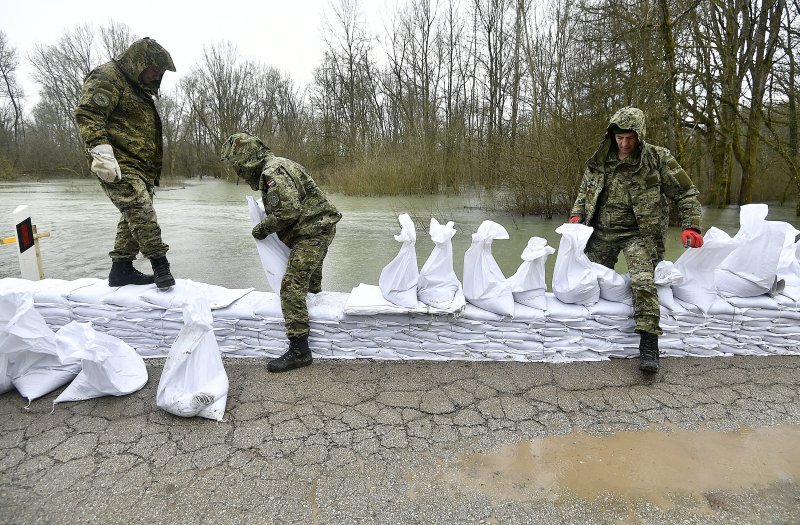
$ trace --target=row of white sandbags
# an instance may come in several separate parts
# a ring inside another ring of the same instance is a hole
[[[412,319],[402,315],[379,317],[354,316],[339,323],[330,322],[341,314],[328,315],[329,321],[312,322],[311,346],[318,355],[336,357],[364,357],[454,359],[540,359],[543,348],[543,337],[534,335],[535,328],[528,324],[515,323],[516,327],[499,327],[494,330],[481,322],[471,321],[467,317],[495,317],[471,306],[456,323],[445,316],[418,316]],[[144,355],[163,355],[176,338],[181,326],[176,319],[180,312],[154,306],[151,300],[149,310],[142,304],[126,301],[127,307],[117,306],[119,290],[108,288],[101,280],[79,290],[67,293],[68,300],[51,300],[48,304],[58,304],[63,314],[60,318],[67,322],[71,320],[91,321],[97,328],[132,344]],[[273,297],[266,297],[257,304],[269,303],[274,309],[261,311],[262,320],[254,320],[253,310],[235,310],[235,302],[214,310],[214,327],[224,326],[214,331],[221,348],[235,355],[276,355],[285,351],[285,342],[278,304]],[[238,311],[245,319],[226,319],[219,316]],[[543,327],[544,312],[530,310],[540,322],[539,328]],[[310,302],[319,304],[321,298],[314,298]],[[322,312],[332,312],[329,307]]]
[[[542,310],[516,304],[513,319],[483,310],[469,304],[459,316],[393,314],[366,316],[342,314],[342,304],[350,304],[347,294],[323,294],[310,297],[312,320],[311,346],[318,355],[336,357],[438,358],[451,359],[510,359],[541,360],[540,351],[556,352],[563,359],[604,358],[635,354],[638,339],[632,332],[631,305],[601,300],[589,306],[562,303],[552,294],[546,295]],[[667,318],[662,320],[666,333],[661,345],[669,355],[722,355],[752,352],[771,342],[790,351],[797,346],[797,333],[790,330],[798,314],[772,298],[760,298],[757,318],[748,317],[757,310],[736,307],[720,299],[713,309],[722,319],[690,311],[673,300],[671,314],[676,316],[674,322]],[[63,314],[60,319],[65,322],[73,320],[92,321],[98,328],[131,344],[144,356],[164,356],[180,329],[180,310],[175,308],[184,283],[180,280],[174,292],[157,296],[161,304],[129,298],[121,302],[119,294],[151,294],[154,287],[109,288],[103,281],[95,280],[58,298],[48,297],[46,304],[57,304]],[[202,291],[211,295],[210,302],[215,304],[213,326],[221,348],[234,355],[278,355],[286,349],[279,303],[274,294],[246,291],[237,293],[217,287],[207,287]],[[732,341],[729,321],[748,327],[753,323],[753,331],[732,332],[740,338]],[[484,321],[494,321],[508,336],[494,337]],[[20,280],[9,280],[36,288],[66,288],[64,282],[48,286]],[[721,336],[737,351],[713,350],[721,345],[713,339]],[[768,330],[784,328],[775,323],[789,324],[777,338]],[[670,324],[678,325],[680,334],[671,337],[669,329]],[[391,346],[394,339],[402,350],[393,355]],[[468,343],[458,343],[460,332],[466,332]],[[530,335],[540,338],[533,345],[525,337]],[[765,334],[756,335],[751,332],[767,329]],[[228,318],[221,316],[232,314],[240,317]]]
[[[505,346],[509,359],[517,359],[522,351],[526,360],[539,360],[542,348],[557,352],[566,359],[588,358],[586,352],[596,352],[595,359],[635,354],[637,338],[632,332],[631,310],[629,305],[601,300],[589,307],[561,303],[551,294],[547,294],[546,311],[518,306],[514,320],[469,305],[455,322],[450,316],[412,315],[345,316],[340,322],[334,319],[343,317],[322,298],[312,298],[310,303],[327,305],[321,311],[329,318],[319,323],[312,321],[311,346],[318,355],[336,357],[382,356],[391,355],[393,339],[403,348],[394,358],[490,359],[499,357],[498,348]],[[783,319],[776,315],[800,315],[796,312],[779,310],[780,305],[770,297],[771,311],[762,307],[759,311],[771,314],[771,320],[763,313],[753,320],[745,314],[754,310],[737,309],[720,299],[714,309],[726,318],[721,320],[674,306],[676,318],[662,318],[666,333],[661,341],[667,355],[727,355],[739,353],[764,353],[756,343],[766,344],[773,340],[777,347],[796,348],[798,336],[793,318]],[[256,293],[245,295],[222,308],[214,309],[215,334],[223,351],[236,355],[278,355],[286,350],[278,303],[273,294]],[[94,300],[101,300],[100,306],[58,301],[66,312],[73,310],[75,319],[92,321],[100,328],[136,347],[140,354],[148,356],[163,356],[179,332],[178,311],[156,306],[147,311],[137,305],[134,313],[102,302],[103,294],[97,294],[98,289],[113,290],[98,281],[94,287]],[[261,312],[266,318],[256,319],[252,311],[253,304],[270,304],[272,309],[262,307]],[[498,333],[505,329],[506,337],[495,336],[485,320],[496,321]],[[732,322],[737,326],[756,323],[751,331],[731,331]],[[126,319],[123,326],[114,325],[122,316],[146,318],[137,322]],[[781,329],[777,322],[787,324],[786,330],[777,337],[769,329]],[[736,350],[712,350],[726,342]],[[670,336],[671,325],[676,325],[681,335]],[[219,317],[232,312],[244,319]],[[457,342],[463,332],[470,344]],[[538,345],[524,342],[536,336]],[[169,326],[170,330],[158,330],[157,324]],[[340,306],[343,297],[331,294]],[[91,298],[84,294],[78,297],[85,302]],[[248,308],[240,308],[239,302],[249,303]],[[81,317],[92,312],[98,317]],[[531,322],[518,323],[524,317]]]
[[[733,238],[713,226],[706,232],[704,247],[686,251],[675,263],[667,262],[657,271],[658,284],[671,289],[675,296],[706,311],[718,296],[748,298],[768,293],[776,295],[782,292],[791,300],[800,301],[800,243],[796,239],[799,231],[787,222],[766,221],[768,207],[764,204],[744,205],[740,212],[740,230]],[[506,279],[491,253],[492,241],[510,238],[504,227],[492,221],[484,221],[472,236],[472,243],[464,256],[463,297],[467,302],[494,313],[510,316],[514,315],[515,303],[529,304],[546,293],[545,264],[547,257],[555,251],[542,238],[532,237],[522,255],[523,262],[512,277]],[[455,233],[452,221],[443,227],[432,218],[430,232],[436,246],[421,271],[417,270],[415,225],[406,213],[399,217],[402,230],[394,239],[403,244],[398,254],[381,272],[379,285],[383,298],[391,304],[415,310],[424,305],[461,305],[462,285],[453,271],[451,239]],[[590,261],[584,252],[593,228],[578,224],[564,224],[555,231],[561,235],[553,276],[552,289],[556,297],[564,303],[590,305],[602,298],[614,301],[629,302],[631,298],[629,278]],[[264,262],[274,268],[281,261],[269,260]]]
[[[102,281],[82,282],[83,292],[77,291],[65,294],[71,299],[48,297],[48,304],[57,304],[60,312],[59,319],[63,324],[72,320],[89,321],[136,347],[143,355],[162,355],[174,340],[181,326],[179,310],[168,306],[176,302],[184,283],[180,280],[174,293],[159,296],[163,304],[155,306],[152,301],[145,302],[119,299],[121,289],[110,288]],[[274,294],[259,292],[238,293],[238,298],[230,299],[231,291],[221,289],[221,298],[211,293],[216,287],[210,287],[210,301],[219,307],[213,312],[217,339],[224,350],[248,356],[247,348],[267,347],[269,356],[281,353],[285,346],[279,303]],[[607,327],[624,328],[627,333],[632,327],[630,305],[601,300],[590,306],[564,304],[548,293],[544,311],[517,305],[514,320],[526,319],[540,323],[549,320],[552,329],[546,346],[555,348],[575,346],[576,334],[566,334],[560,340],[557,322],[580,328],[579,337],[592,347],[591,339],[596,338],[599,344],[608,339]],[[325,341],[337,342],[333,349],[375,348],[376,343],[361,344],[358,339],[369,338],[374,326],[390,326],[395,319],[392,333],[402,329],[409,324],[409,315],[347,316],[353,320],[347,328],[337,325],[342,317],[341,304],[347,303],[346,294],[318,294],[322,297],[311,296],[312,318],[321,316],[320,328],[312,326],[312,346],[316,344],[315,351],[326,354]],[[726,323],[729,318],[739,325],[753,323],[754,330],[774,327],[777,321],[793,324],[799,313],[790,311],[773,298],[761,298],[758,310],[735,307],[723,300],[717,301],[711,311],[718,317],[708,317],[698,311],[691,312],[674,300],[671,312],[677,321],[685,319],[684,333],[694,333],[724,317]],[[507,324],[512,320],[469,305],[459,317],[464,320],[501,320]],[[125,287],[127,294],[152,292],[152,287]],[[419,316],[421,325],[449,316]],[[796,345],[796,335],[790,332],[783,342],[788,346]],[[446,332],[453,329],[452,324],[435,336],[449,343]],[[717,337],[719,330],[713,327],[707,333],[708,337]],[[42,286],[20,280],[10,280],[37,288]],[[63,288],[65,284],[57,282],[45,289]],[[510,323],[510,330],[520,332],[519,324]],[[743,342],[753,342],[753,337],[745,332]],[[355,335],[364,327],[368,328],[364,336]],[[236,352],[240,342],[246,348],[243,352]],[[722,324],[723,334],[727,336],[731,332]],[[704,352],[709,342],[698,346]],[[241,316],[236,318],[221,317],[230,314]],[[338,327],[326,330],[325,324]],[[130,306],[123,307],[111,303],[121,303]],[[96,300],[98,305],[86,304]],[[533,330],[529,324],[524,330]],[[756,318],[749,317],[759,311]],[[55,308],[44,306],[48,311]]]

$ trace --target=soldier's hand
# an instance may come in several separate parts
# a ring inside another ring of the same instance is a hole
[[[88,151],[92,157],[91,171],[100,179],[108,183],[115,182],[122,179],[120,168],[114,154],[112,146],[108,144],[100,144]]]
[[[569,223],[579,223],[581,220],[581,216],[577,215],[573,216],[572,215],[569,219]]]
[[[262,226],[262,224],[257,224],[252,230],[252,235],[255,239],[260,240],[261,240],[265,239],[268,235],[268,234]]]
[[[682,232],[681,241],[685,248],[699,248],[703,246],[703,238],[700,233],[693,229],[687,229]]]

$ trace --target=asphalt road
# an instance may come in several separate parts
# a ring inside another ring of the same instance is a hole
[[[316,523],[411,524],[489,523],[800,524],[800,356],[662,359],[662,372],[650,380],[637,371],[635,360],[557,364],[316,360],[312,367],[284,374],[268,374],[262,360],[226,359],[230,385],[225,422],[174,417],[155,407],[155,394],[164,359],[148,360],[149,383],[141,391],[129,396],[51,406],[60,389],[30,405],[14,391],[0,396],[0,523],[86,523],[109,524],[156,523]]]

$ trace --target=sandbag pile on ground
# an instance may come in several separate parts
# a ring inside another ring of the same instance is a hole
[[[32,401],[68,383],[68,387],[57,397],[54,403],[82,400],[109,395],[119,396],[131,393],[142,388],[147,381],[147,372],[142,358],[128,345],[117,338],[94,330],[91,324],[71,321],[54,332],[41,314],[35,309],[32,291],[10,291],[4,288],[0,295],[0,394],[14,388],[24,397]],[[18,287],[22,283],[13,283]]]
[[[218,344],[213,332],[211,308],[202,288],[189,280],[182,291],[183,316],[184,324],[170,350],[162,372],[157,391],[156,402],[158,407],[177,416],[186,417],[198,416],[219,421],[223,419],[226,405],[229,385],[228,378],[222,362]]]
[[[81,369],[80,359],[71,356],[72,349],[66,340],[60,340],[34,306],[33,295],[28,292],[4,292],[0,296],[0,393],[10,390],[14,388],[24,397],[30,401],[39,398],[71,381],[77,376]]]
[[[57,338],[68,343],[72,347],[71,358],[81,359],[81,370],[75,378],[59,396],[54,400],[54,404],[73,401],[79,401],[106,396],[123,396],[141,390],[149,379],[144,361],[131,346],[115,337],[94,330],[90,323],[81,323],[73,321],[58,331]]]

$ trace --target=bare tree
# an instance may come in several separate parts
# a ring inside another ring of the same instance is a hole
[[[170,93],[163,93],[157,101],[157,106],[162,123],[162,128],[164,140],[164,160],[163,164],[166,177],[178,173],[178,166],[184,152],[189,137],[187,123],[189,116],[188,101],[182,94],[178,86]],[[184,173],[191,173],[190,163],[184,159]]]
[[[383,39],[367,32],[358,0],[333,0],[329,18],[323,29],[324,51],[308,91],[298,90],[291,78],[264,64],[242,57],[232,43],[209,44],[197,65],[180,69],[179,88],[158,100],[165,131],[165,166],[171,174],[223,175],[216,149],[229,133],[248,128],[285,153],[336,181],[341,190],[354,192],[430,192],[478,185],[497,193],[509,210],[550,216],[567,211],[585,161],[595,148],[611,113],[623,105],[635,104],[648,114],[648,140],[670,147],[704,193],[705,201],[721,206],[781,192],[772,181],[790,181],[784,192],[800,191],[798,151],[798,0],[407,0],[394,16]],[[42,97],[25,123],[14,77],[17,65],[13,49],[0,32],[0,133],[0,143],[14,144],[26,168],[86,170],[72,115],[84,76],[101,62],[122,52],[134,38],[127,26],[113,22],[97,30],[85,25],[66,32],[52,45],[39,45],[29,56]],[[385,56],[376,55],[381,41]]]
[[[514,48],[511,41],[513,18],[510,13],[512,7],[509,0],[474,0],[473,7],[475,11],[475,36],[478,52],[475,57],[481,73],[479,81],[483,83],[484,104],[482,110],[485,120],[486,142],[486,165],[496,167],[488,171],[489,177],[486,183],[491,184],[496,183],[501,175],[499,160],[500,144],[505,133],[506,111],[508,107],[510,87],[514,68],[512,52]]]
[[[0,77],[3,83],[0,93],[0,100],[5,99],[11,107],[10,118],[3,118],[0,122],[2,128],[1,132],[10,131],[13,138],[12,143],[9,147],[5,148],[11,164],[9,171],[13,172],[19,158],[21,137],[23,129],[22,107],[21,102],[23,94],[17,82],[16,73],[19,63],[16,49],[9,44],[6,32],[0,31]]]
[[[102,51],[102,55],[109,58],[118,57],[136,40],[136,36],[126,24],[111,20],[107,26],[102,26],[99,28]]]
[[[130,44],[134,38],[126,26],[112,22],[109,26],[101,29],[103,36],[102,45],[97,42],[94,28],[89,25],[82,25],[66,31],[53,45],[37,44],[28,58],[34,69],[34,80],[39,84],[40,110],[33,113],[36,117],[33,131],[44,135],[35,139],[40,148],[57,149],[62,153],[50,155],[48,164],[42,165],[39,158],[39,170],[47,172],[62,170],[86,173],[88,168],[83,155],[83,144],[74,121],[74,109],[78,103],[84,79],[95,67],[111,58],[110,53]],[[44,136],[54,141],[45,140]]]
[[[712,88],[705,94],[712,99],[707,105],[719,107],[713,118],[720,136],[721,152],[717,165],[721,164],[721,170],[715,174],[715,203],[723,207],[733,201],[732,189],[735,161],[742,169],[741,185],[736,202],[740,204],[751,202],[763,116],[763,102],[766,84],[772,65],[778,38],[780,19],[784,11],[784,0],[769,0],[754,2],[746,0],[726,1],[714,0],[700,5],[696,35],[708,39],[711,50],[703,64],[710,69],[702,74],[719,86],[719,92]]]
[[[333,7],[333,22],[327,24],[323,38],[326,48],[323,63],[323,74],[321,79],[325,82],[320,88],[318,96],[329,98],[331,103],[328,107],[329,113],[342,133],[339,154],[348,157],[358,157],[380,138],[380,120],[382,116],[380,105],[377,97],[378,69],[372,57],[372,39],[365,33],[358,0],[339,0]]]
[[[247,116],[255,113],[254,107],[257,103],[254,90],[256,66],[253,62],[241,60],[234,45],[228,41],[219,44],[206,46],[201,63],[192,69],[181,81],[181,90],[191,108],[191,117],[195,125],[194,145],[199,149],[201,164],[198,168],[200,173],[220,174],[222,167],[217,159],[218,148],[224,139],[232,133],[245,129],[253,130]]]
[[[742,181],[738,201],[739,205],[751,203],[757,167],[757,156],[761,140],[761,132],[763,120],[763,102],[766,86],[773,64],[773,58],[778,41],[780,24],[785,10],[785,0],[765,0],[760,5],[751,3],[747,12],[752,30],[746,37],[746,45],[749,52],[744,68],[748,77],[749,104],[744,129],[744,145],[740,142],[738,133],[734,138],[734,153],[742,169]]]
[[[83,144],[78,132],[73,113],[78,102],[83,81],[90,71],[101,62],[101,58],[95,46],[94,32],[90,26],[84,25],[65,32],[54,45],[37,44],[29,59],[34,68],[34,79],[39,85],[40,102],[36,106],[41,106],[40,111],[35,112],[36,120],[35,132],[46,133],[54,142],[40,141],[40,147],[57,148],[62,155],[51,154],[50,164],[37,168],[46,172],[60,170],[86,172],[87,168],[80,153],[83,148]]]
[[[800,121],[797,108],[799,91],[797,80],[798,69],[797,64],[797,57],[800,50],[800,3],[795,0],[785,4],[779,48],[781,56],[776,58],[771,74],[769,88],[770,94],[765,117],[766,135],[763,139],[768,147],[778,155],[786,165],[788,178],[786,189],[781,196],[781,202],[785,201],[787,190],[793,186],[800,195],[800,158],[798,154],[798,128]],[[797,199],[795,215],[800,216],[800,199]]]

